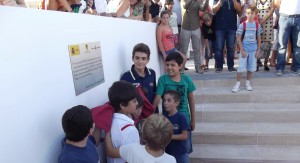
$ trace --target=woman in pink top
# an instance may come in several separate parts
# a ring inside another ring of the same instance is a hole
[[[169,24],[169,20],[170,16],[168,11],[164,10],[166,11],[162,11],[160,16],[161,18],[160,22],[158,25],[156,32],[157,42],[159,50],[163,58],[164,61],[169,53],[170,54],[171,52],[175,52],[175,51],[180,53],[184,60],[184,65],[187,60],[187,57],[180,52],[175,48],[173,36],[173,31]]]

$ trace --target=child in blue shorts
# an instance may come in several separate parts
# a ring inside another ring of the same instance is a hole
[[[257,13],[257,9],[255,5],[250,5],[246,10],[247,21],[240,24],[238,29],[236,33],[237,35],[237,42],[240,46],[240,50],[241,52],[239,56],[239,66],[237,72],[237,80],[232,90],[232,92],[237,93],[240,89],[240,84],[242,76],[242,72],[246,72],[247,70],[247,78],[245,86],[247,91],[252,91],[252,87],[250,81],[252,77],[252,73],[256,71],[256,59],[259,55],[260,54],[261,42],[261,38],[260,36],[262,32],[262,29],[258,22],[254,22],[254,18]]]

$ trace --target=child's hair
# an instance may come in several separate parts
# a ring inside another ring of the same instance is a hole
[[[149,60],[150,56],[150,50],[148,46],[149,45],[147,45],[143,43],[138,43],[140,44],[135,45],[132,52],[132,58],[134,58],[136,52],[142,52],[147,54],[147,57]]]
[[[168,11],[166,10],[165,10],[161,12],[160,17],[161,18],[164,16],[162,15],[168,14],[170,16]]]
[[[174,90],[168,90],[170,91],[166,91],[164,94],[164,95],[168,94],[171,95],[171,96],[174,100],[176,102],[180,102],[180,98],[178,92]]]
[[[208,13],[210,12],[205,12],[202,17],[202,20],[205,22],[209,20],[212,20],[212,16],[213,18],[212,14]]]
[[[246,14],[247,12],[248,11],[249,11],[253,12],[258,13],[258,10],[256,5],[254,4],[250,5],[249,5],[247,9],[246,7]]]
[[[142,107],[144,105],[144,101],[142,96],[138,95],[140,96],[137,96],[137,101],[138,103],[137,108]]]
[[[90,109],[85,106],[81,105],[77,105],[79,106],[75,106],[69,109],[63,114],[62,119],[62,126],[65,133],[66,139],[76,142],[82,141],[89,133],[91,128],[93,128],[93,121]]]
[[[169,120],[165,117],[163,115],[157,114],[153,114],[147,118],[146,119],[143,125],[142,130],[142,136],[145,141],[147,145],[150,149],[155,150],[164,149],[167,144],[171,141],[171,139],[173,132],[173,126]]]
[[[168,56],[167,54],[166,61],[167,62],[173,60],[179,65],[181,65],[183,62],[183,58],[180,54],[179,52],[175,51],[176,52],[171,52]]]
[[[163,5],[167,5],[174,4],[174,0],[165,0],[165,4]]]
[[[119,112],[121,109],[120,105],[127,106],[129,101],[130,101],[138,97],[139,95],[137,90],[135,86],[131,85],[133,84],[126,81],[115,81],[109,89],[108,94],[109,101],[112,106],[114,107],[115,111],[115,112]]]

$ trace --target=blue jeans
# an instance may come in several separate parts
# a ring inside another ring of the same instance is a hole
[[[176,162],[179,163],[189,163],[189,161],[190,163],[189,158],[187,153],[179,156],[175,156]]]
[[[300,28],[300,16],[296,17],[288,16],[284,15],[280,15],[279,22],[279,27],[278,40],[279,46],[277,56],[277,65],[276,69],[278,70],[282,70],[282,72],[285,68],[286,56],[286,52],[288,40],[291,34],[292,38],[293,48],[293,70],[296,71],[300,69],[300,32],[299,34]]]
[[[227,63],[228,69],[233,68],[234,66],[234,50],[236,34],[236,30],[217,30],[216,32],[215,51],[215,59],[217,68],[221,68],[223,69],[223,54],[224,44],[226,40],[227,56]]]

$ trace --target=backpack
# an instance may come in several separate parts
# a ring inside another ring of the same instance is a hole
[[[245,35],[246,27],[246,22],[244,22],[246,21],[242,22],[243,26],[243,32],[241,37],[241,41],[243,41]],[[259,26],[257,21],[255,21],[256,27],[256,35],[257,37],[258,26]]]

